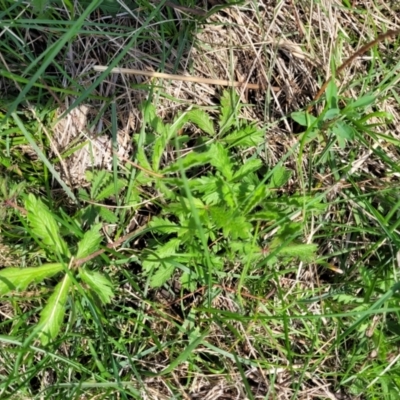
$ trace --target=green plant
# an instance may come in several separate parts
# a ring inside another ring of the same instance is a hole
[[[151,287],[161,287],[178,271],[182,288],[193,291],[200,285],[209,285],[229,274],[230,266],[239,260],[248,266],[241,279],[243,285],[245,276],[264,262],[271,268],[279,262],[284,265],[296,259],[310,261],[315,257],[316,245],[301,243],[302,227],[300,223],[280,223],[289,220],[290,214],[305,206],[303,197],[277,198],[276,193],[290,178],[290,172],[280,164],[270,171],[266,170],[261,161],[253,156],[241,157],[240,148],[262,143],[264,132],[254,126],[237,122],[232,116],[232,94],[225,92],[221,101],[222,107],[219,120],[219,132],[215,130],[214,123],[207,113],[198,109],[179,114],[171,124],[165,124],[156,116],[153,106],[147,102],[143,108],[148,140],[147,148],[138,145],[137,162],[141,167],[131,188],[123,175],[115,181],[113,173],[105,171],[87,172],[90,190],[79,190],[79,200],[99,203],[108,198],[117,203],[119,196],[124,196],[126,204],[140,203],[147,187],[162,193],[163,203],[162,210],[150,220],[146,229],[153,235],[147,239],[147,247],[136,256],[142,266],[144,277],[148,279]],[[93,269],[93,259],[105,251],[100,249],[103,237],[100,231],[102,223],[113,224],[119,220],[118,215],[105,207],[89,205],[83,208],[71,219],[64,213],[55,213],[32,193],[24,196],[26,220],[21,216],[26,232],[39,246],[42,260],[46,260],[46,264],[25,268],[6,268],[0,272],[0,293],[4,295],[14,290],[24,290],[32,283],[39,283],[56,275],[58,282],[41,313],[41,318],[35,331],[44,345],[55,338],[61,327],[69,295],[88,296],[104,305],[110,302],[113,294],[112,284],[105,274]],[[189,122],[201,129],[208,137],[199,136],[197,145],[192,149],[185,150],[189,138],[179,134]],[[275,223],[278,229],[270,243],[262,243],[259,229]],[[167,149],[178,156],[170,162],[162,161]],[[268,252],[262,249],[268,246]]]

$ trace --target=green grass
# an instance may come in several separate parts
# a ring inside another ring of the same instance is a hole
[[[0,150],[0,397],[16,399],[92,398],[153,399],[223,398],[276,399],[336,398],[399,399],[398,357],[400,240],[399,235],[399,141],[398,38],[380,44],[342,76],[332,81],[313,115],[304,111],[330,69],[335,70],[354,49],[383,30],[391,14],[379,1],[371,2],[371,11],[339,1],[324,8],[317,2],[279,2],[273,10],[251,1],[238,7],[209,9],[207,18],[175,10],[161,2],[126,3],[128,9],[116,9],[116,3],[37,2],[34,9],[23,2],[0,1]],[[255,94],[192,84],[92,72],[93,65],[120,66],[235,80],[252,70],[251,81],[280,88]],[[280,32],[271,40],[272,27]]]

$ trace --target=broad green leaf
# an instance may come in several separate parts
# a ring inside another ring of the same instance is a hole
[[[80,276],[81,278],[101,300],[103,304],[107,304],[111,302],[111,298],[114,296],[113,290],[112,283],[102,274],[98,272],[88,270],[84,268],[80,268]]]
[[[49,247],[54,252],[68,257],[70,254],[67,246],[65,242],[61,237],[58,225],[49,208],[40,200],[35,198],[34,194],[29,194],[25,201],[25,207],[27,211],[27,218],[34,233],[36,235],[42,240],[44,245]]]
[[[190,121],[203,131],[208,134],[212,136],[216,135],[215,134],[214,125],[212,120],[206,112],[200,109],[195,109],[188,112],[187,115],[188,120]]]
[[[300,125],[305,127],[309,127],[315,123],[317,119],[317,118],[308,113],[304,111],[299,111],[301,112],[295,112],[291,113],[291,118],[295,121]]]
[[[39,335],[42,345],[46,345],[47,344],[58,335],[64,317],[69,290],[71,284],[71,280],[68,274],[66,274],[63,279],[55,288],[46,305],[42,311],[38,327],[39,329]]]
[[[24,290],[32,283],[39,283],[45,279],[53,276],[64,269],[63,265],[59,263],[52,264],[48,264],[37,267],[21,268],[5,268],[0,270],[0,296],[14,290]]]
[[[234,239],[240,238],[244,239],[248,238],[252,230],[252,226],[244,215],[240,215],[236,212],[231,212],[221,207],[214,207],[209,207],[210,214],[217,228],[222,229],[224,236],[226,237],[230,236]]]
[[[159,135],[155,141],[152,152],[152,166],[154,171],[158,171],[161,159],[165,151],[167,145],[176,133],[176,129],[174,128],[175,124],[172,126],[168,124],[163,125],[162,121],[158,118],[157,127],[153,127]]]
[[[270,187],[275,188],[279,188],[286,184],[290,178],[291,176],[291,171],[282,166],[276,166],[273,171],[273,173],[271,179],[271,183]]]
[[[332,119],[338,116],[340,116],[340,109],[336,108],[331,108],[324,113],[323,117],[323,121],[327,121]]]
[[[196,290],[199,280],[199,276],[194,271],[188,272],[187,273],[186,271],[182,273],[180,280],[181,283],[183,288],[192,292]]]
[[[102,237],[99,231],[102,225],[103,224],[97,224],[92,226],[90,230],[86,232],[83,237],[78,244],[78,250],[76,256],[78,259],[86,257],[99,249],[99,246],[102,240]]]
[[[250,173],[254,172],[258,170],[262,167],[262,161],[259,159],[253,159],[248,161],[240,167],[238,171],[236,171],[232,179],[234,181],[240,180],[242,178],[246,176]]]
[[[144,122],[147,124],[151,124],[151,120],[152,122],[156,117],[156,110],[154,105],[149,101],[144,101],[140,106],[141,110],[142,110]]]
[[[375,102],[377,96],[373,95],[365,95],[352,102],[345,107],[343,111],[345,113],[350,110],[357,108],[364,108]]]
[[[155,142],[152,153],[152,170],[157,171],[159,170],[159,165],[167,143],[166,135],[165,135],[158,137]]]
[[[137,150],[136,158],[138,165],[145,169],[145,170],[152,171],[151,165],[150,164],[146,156],[145,152],[144,147],[139,147]]]

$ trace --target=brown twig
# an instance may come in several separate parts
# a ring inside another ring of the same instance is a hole
[[[129,74],[146,76],[153,78],[159,78],[182,81],[185,81],[197,83],[203,83],[211,85],[227,86],[234,87],[244,87],[248,89],[258,89],[261,87],[257,84],[254,84],[243,82],[225,80],[217,79],[211,79],[207,78],[197,77],[182,75],[177,75],[155,72],[146,71],[134,69],[122,68],[112,68],[109,72],[114,73]],[[109,68],[106,66],[94,66],[93,69],[98,72],[103,72]]]
[[[107,249],[111,249],[119,246],[126,241],[145,229],[147,225],[145,225],[135,230],[115,241],[116,242],[108,243],[105,248],[101,249],[94,252],[86,257],[74,260],[73,266],[78,267],[104,253]]]
[[[374,40],[368,43],[363,46],[358,50],[350,57],[336,70],[337,76],[356,59],[377,44],[388,38],[396,36],[400,34],[400,28],[395,30],[390,30],[380,35]],[[331,75],[324,83],[320,89],[314,97],[313,102],[314,103],[320,98],[325,91],[329,83],[333,78]],[[307,108],[307,112],[311,112],[313,108],[313,103]]]

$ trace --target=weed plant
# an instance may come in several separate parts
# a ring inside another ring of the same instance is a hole
[[[135,62],[176,73],[184,67],[196,72],[196,61],[186,57],[202,48],[208,30],[221,32],[231,24],[242,30],[243,24],[228,22],[223,18],[252,13],[262,32],[266,31],[259,18],[264,7],[249,2],[236,9],[217,5],[201,17],[165,7],[165,2],[116,3],[93,0],[85,3],[0,0],[0,88],[3,94],[0,99],[0,398],[116,398],[131,399],[198,398],[301,399],[312,398],[397,399],[400,395],[398,342],[400,245],[399,232],[399,138],[395,126],[398,120],[398,63],[385,64],[375,48],[366,76],[356,76],[343,88],[333,79],[314,114],[276,97],[277,105],[267,110],[271,94],[266,95],[263,115],[243,90],[216,91],[206,99],[194,91],[183,101],[162,82],[131,81],[112,77],[108,71],[122,62]],[[75,140],[57,148],[60,121],[90,103],[91,115]],[[111,155],[108,165],[95,164],[96,133],[107,135]],[[66,175],[72,159],[86,145],[90,167],[80,169],[74,181]],[[93,54],[110,68],[98,76],[86,69]],[[120,132],[134,119],[138,122],[128,129],[130,148],[121,156]],[[270,15],[292,15],[281,3]],[[350,12],[350,5],[343,1],[340,12]],[[298,14],[312,9],[294,6]],[[270,138],[278,129],[281,141]],[[120,51],[111,52],[114,40]]]

